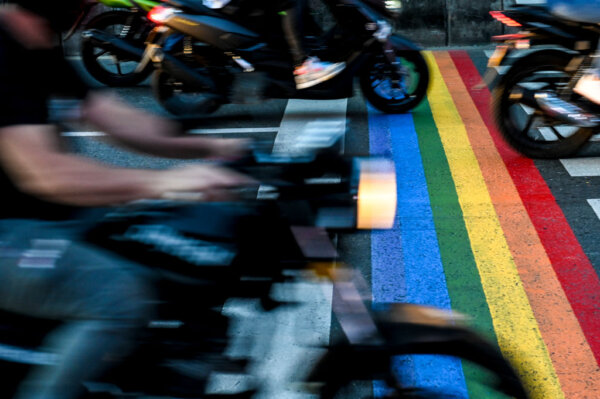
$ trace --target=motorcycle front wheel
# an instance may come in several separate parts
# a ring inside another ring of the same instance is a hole
[[[593,133],[593,129],[572,126],[551,117],[522,103],[518,94],[521,88],[539,91],[549,91],[556,93],[565,88],[569,82],[570,74],[565,70],[571,58],[564,54],[541,52],[529,55],[516,62],[503,77],[492,93],[492,111],[498,129],[505,140],[510,146],[523,155],[530,158],[541,158],[552,159],[572,156],[587,142]],[[572,95],[568,100],[574,100]]]
[[[407,112],[416,107],[426,95],[429,83],[429,72],[427,64],[423,56],[419,51],[403,50],[395,50],[395,63],[390,63],[388,59],[383,53],[375,55],[369,59],[363,68],[360,77],[360,83],[363,94],[372,105],[381,111],[387,113],[402,113]]]
[[[114,87],[123,87],[137,85],[149,77],[153,70],[153,66],[150,62],[141,72],[135,72],[141,59],[122,58],[110,53],[110,51],[84,40],[81,49],[82,62],[90,75],[103,84]],[[143,49],[145,40],[151,28],[149,23],[133,12],[117,10],[103,13],[90,20],[84,29],[97,29],[127,41]]]
[[[529,396],[523,383],[511,365],[496,348],[473,333],[472,335],[461,338],[427,342],[427,337],[420,343],[406,342],[398,347],[389,349],[375,346],[355,347],[351,345],[334,348],[317,366],[316,371],[321,367],[329,367],[321,383],[314,383],[308,387],[318,394],[319,399],[342,399],[355,396],[371,399],[381,398],[394,399],[436,399],[463,398],[462,389],[452,385],[435,387],[436,383],[428,380],[432,373],[422,381],[426,386],[420,386],[418,382],[413,381],[415,370],[410,369],[415,365],[407,355],[427,356],[432,355],[441,355],[454,357],[462,361],[462,372],[464,373],[468,397],[475,399],[507,399],[512,398],[527,399]],[[429,359],[425,356],[419,364],[427,364]],[[437,370],[443,374],[445,370]]]

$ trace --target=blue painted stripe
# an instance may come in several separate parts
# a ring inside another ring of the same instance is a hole
[[[369,124],[371,153],[380,154],[391,151],[396,167],[398,190],[398,206],[395,227],[391,231],[372,233],[372,286],[374,303],[406,302],[430,305],[450,310],[450,302],[433,219],[425,175],[412,115],[384,115],[369,106]],[[411,370],[407,373],[403,372],[401,378],[405,383],[421,387],[439,390],[463,397],[468,397],[466,385],[460,360],[444,356],[412,356],[399,358],[394,367],[404,369],[410,365]]]

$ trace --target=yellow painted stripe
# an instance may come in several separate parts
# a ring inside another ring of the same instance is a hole
[[[564,397],[549,355],[544,343],[498,219],[475,155],[470,145],[466,130],[432,54],[428,51],[426,54],[433,79],[428,98],[455,184],[474,256],[477,264],[500,347],[506,357],[512,361],[529,389],[532,398],[547,399],[559,399]]]

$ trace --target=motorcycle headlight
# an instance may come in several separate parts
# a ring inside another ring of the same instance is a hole
[[[386,159],[364,159],[359,161],[359,174],[357,213],[357,228],[362,229],[385,229],[392,228],[394,224],[397,202],[396,179],[394,163]]]

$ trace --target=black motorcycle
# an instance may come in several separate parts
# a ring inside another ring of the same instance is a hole
[[[492,16],[509,27],[518,28],[521,32],[492,37],[499,44],[489,61],[486,79],[493,88],[493,114],[500,132],[508,144],[525,156],[533,158],[559,158],[574,155],[598,129],[600,107],[573,92],[574,85],[592,66],[592,61],[600,36],[600,27],[597,20],[575,21],[551,13],[546,7],[521,5],[502,11],[491,11]]]
[[[257,149],[251,156],[230,166],[257,178],[263,186],[263,190],[248,189],[238,193],[240,200],[232,203],[198,204],[157,201],[137,203],[109,213],[94,222],[87,234],[88,241],[152,268],[159,277],[157,287],[161,300],[156,319],[149,323],[139,341],[138,349],[118,367],[109,371],[97,381],[85,381],[90,397],[115,398],[129,397],[228,398],[236,399],[249,398],[257,392],[253,389],[231,394],[209,395],[204,392],[211,373],[248,373],[248,359],[228,357],[225,350],[231,338],[228,333],[230,318],[221,312],[226,300],[231,297],[260,299],[265,312],[280,306],[290,306],[271,298],[271,289],[274,283],[301,280],[298,272],[310,270],[333,281],[334,314],[342,332],[336,340],[324,348],[324,356],[314,365],[306,364],[311,370],[302,386],[324,398],[345,397],[357,381],[383,380],[389,387],[388,397],[398,398],[435,397],[433,393],[403,386],[393,370],[392,357],[403,354],[444,354],[459,357],[492,371],[485,381],[500,393],[519,398],[527,397],[521,382],[499,350],[448,313],[422,306],[395,303],[384,309],[372,310],[358,292],[357,274],[332,262],[339,257],[331,239],[334,232],[355,232],[358,228],[387,228],[393,223],[395,206],[395,180],[392,163],[381,159],[342,156],[336,151],[317,147],[320,140],[301,140],[294,157],[275,155]],[[57,356],[37,348],[44,335],[58,322],[21,317],[3,312],[0,324],[0,368],[3,378],[0,387],[0,396],[8,399],[31,365],[53,365]]]
[[[383,1],[351,0],[325,1],[337,23],[328,32],[321,32],[319,27],[305,11],[305,48],[312,54],[329,61],[344,61],[347,65],[344,71],[328,81],[308,89],[297,90],[293,78],[293,63],[276,15],[252,2],[232,1],[219,10],[204,6],[202,2],[190,0],[175,0],[151,10],[148,18],[159,25],[148,38],[145,61],[154,63],[157,67],[152,84],[156,98],[172,113],[179,115],[213,112],[225,103],[244,103],[267,98],[328,99],[352,97],[354,77],[358,77],[362,91],[367,99],[380,110],[391,113],[405,112],[415,107],[426,95],[429,79],[428,67],[418,47],[408,40],[392,32],[392,14],[387,10]],[[112,44],[121,48],[121,42],[113,39]]]

